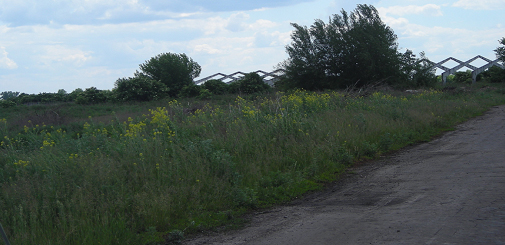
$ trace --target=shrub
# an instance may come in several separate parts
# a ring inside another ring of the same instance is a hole
[[[235,83],[230,84],[230,90],[234,92],[238,92],[248,94],[267,91],[271,89],[271,87],[263,81],[263,79],[256,73],[252,72],[247,74],[238,81],[234,82]]]
[[[456,72],[454,78],[454,82],[459,83],[472,83],[472,75],[471,71],[467,70],[466,72]]]
[[[11,107],[16,106],[16,103],[14,101],[10,100],[0,100],[0,107],[4,108],[8,108]]]
[[[180,97],[184,97],[188,98],[195,97],[199,96],[202,89],[201,87],[193,83],[192,83],[183,87],[180,91],[178,96]]]
[[[103,91],[99,90],[95,87],[91,87],[89,88],[88,88],[82,93],[78,95],[75,101],[78,104],[90,104],[103,103],[107,101],[107,93]]]
[[[160,99],[166,97],[168,94],[169,88],[164,84],[159,81],[153,80],[146,76],[142,75],[138,75],[132,78],[121,78],[116,81],[115,86],[114,92],[115,98],[119,101],[147,101]]]
[[[212,97],[212,93],[207,89],[202,89],[201,88],[200,93],[197,97],[199,99],[210,99]]]
[[[69,94],[68,95],[68,100],[71,101],[75,101],[79,95],[83,93],[84,91],[80,88],[78,88],[76,89]]]
[[[221,95],[227,93],[228,91],[228,85],[222,81],[221,80],[213,79],[206,82],[202,85],[201,86],[206,89],[213,94],[217,95]]]
[[[238,81],[234,81],[230,83],[226,86],[228,86],[228,92],[231,93],[239,93],[241,91],[240,88],[241,83],[239,79]]]
[[[502,69],[496,66],[492,66],[486,71],[480,74],[481,76],[482,74],[482,79],[483,79],[490,82],[495,83],[505,82],[505,69]]]
[[[247,73],[241,80],[241,90],[245,93],[249,94],[252,93],[268,91],[271,87],[263,81],[263,79],[256,73]]]

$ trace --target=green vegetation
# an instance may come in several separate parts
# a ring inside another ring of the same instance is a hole
[[[284,88],[302,88],[310,90],[316,90],[352,87],[360,87],[371,84],[384,83],[400,87],[425,86],[433,86],[436,81],[433,71],[429,66],[422,52],[419,60],[409,49],[402,55],[398,50],[397,38],[392,29],[382,22],[376,9],[372,5],[359,4],[354,12],[348,13],[342,9],[341,15],[336,14],[330,19],[328,25],[319,19],[309,28],[296,24],[292,24],[295,29],[292,35],[292,43],[286,49],[290,58],[279,65],[285,69],[287,78],[277,85]]]
[[[425,141],[456,124],[481,113],[491,106],[505,102],[504,89],[485,89],[476,87],[471,90],[459,90],[446,93],[435,90],[427,90],[414,94],[395,92],[368,92],[364,94],[347,94],[340,92],[319,93],[302,91],[269,93],[259,97],[250,96],[242,97],[225,95],[208,102],[197,100],[148,102],[123,105],[114,113],[107,104],[97,105],[72,105],[56,114],[66,119],[65,123],[51,125],[27,110],[0,109],[7,118],[0,121],[0,205],[2,209],[0,220],[13,244],[162,244],[166,241],[175,242],[187,233],[240,222],[240,214],[249,210],[287,201],[308,191],[319,189],[326,183],[335,180],[349,166],[357,161],[376,158],[380,155],[420,141]],[[32,116],[40,122],[28,121],[26,126],[11,121]],[[53,105],[39,106],[38,111],[49,111],[45,119],[51,118]],[[95,116],[74,121],[70,116],[81,114]]]
[[[259,75],[250,73],[229,85],[214,79],[199,87],[191,82],[202,70],[198,64],[184,54],[163,53],[146,61],[132,77],[118,79],[112,91],[91,88],[32,95],[9,91],[3,92],[0,108],[0,220],[13,244],[154,244],[179,243],[186,233],[240,224],[240,215],[250,210],[285,202],[337,179],[350,166],[357,162],[372,159],[418,142],[426,141],[459,123],[484,112],[491,106],[505,103],[503,69],[493,68],[482,74],[478,85],[450,89],[439,87],[423,53],[418,59],[410,50],[400,55],[394,32],[381,21],[375,8],[368,5],[359,5],[354,12],[333,16],[328,25],[318,19],[310,29],[294,24],[293,42],[287,49],[290,58],[281,64],[287,75],[276,84],[277,91],[264,83]],[[451,86],[468,83],[468,73],[464,72],[447,77]],[[408,93],[392,90],[391,87],[425,88]],[[320,92],[322,89],[361,88],[356,90]],[[378,84],[385,85],[382,90],[371,90]]]
[[[503,38],[499,40],[499,43],[504,46],[496,47],[498,48],[494,50],[498,59],[500,59],[505,65],[505,37],[503,37]]]
[[[169,95],[173,97],[177,96],[181,89],[185,86],[192,84],[194,78],[198,77],[201,71],[200,65],[184,54],[163,53],[156,56],[147,61],[143,64],[140,65],[141,72],[137,72],[136,76],[142,75],[146,76],[154,81],[159,81],[167,86]]]
[[[138,74],[138,75],[132,78],[122,78],[117,80],[115,84],[115,91],[114,89],[115,96],[118,101],[148,101],[162,99],[168,95],[169,88],[163,83],[159,81],[153,80],[146,76]]]

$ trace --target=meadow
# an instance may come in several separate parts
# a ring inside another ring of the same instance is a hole
[[[287,93],[279,92],[253,96],[224,96],[209,100],[164,100],[146,104],[81,106],[55,112],[59,117],[52,116],[48,106],[37,105],[37,111],[26,106],[24,117],[16,114],[17,109],[0,109],[0,220],[12,244],[155,244],[176,243],[186,234],[222,226],[240,225],[242,213],[286,202],[307,192],[317,190],[334,181],[351,166],[395,151],[405,146],[427,141],[467,119],[481,114],[492,106],[505,103],[505,88],[479,85],[475,87],[445,91],[432,89],[409,93],[397,91],[374,91],[363,93],[294,91]],[[87,115],[83,119],[76,115]]]

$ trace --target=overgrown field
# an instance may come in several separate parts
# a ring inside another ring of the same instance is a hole
[[[445,130],[450,130],[454,125],[484,112],[491,106],[505,103],[504,90],[475,88],[469,91],[442,92],[438,90],[429,90],[412,94],[396,92],[375,92],[362,96],[338,92],[318,93],[299,91],[291,93],[279,93],[246,99],[239,97],[229,103],[197,102],[203,106],[174,101],[158,102],[161,106],[152,108],[141,116],[125,118],[126,113],[107,112],[110,120],[105,121],[90,117],[84,123],[70,122],[57,126],[30,122],[24,127],[17,129],[0,115],[0,221],[13,244],[162,244],[165,240],[176,242],[185,233],[233,223],[245,211],[287,201],[308,191],[317,189],[337,178],[347,167],[360,160],[370,159],[410,144],[427,140]],[[82,111],[91,115],[93,111]]]

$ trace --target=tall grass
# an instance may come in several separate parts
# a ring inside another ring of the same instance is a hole
[[[223,106],[210,103],[190,111],[186,105],[173,100],[162,107],[153,108],[143,116],[122,120],[113,113],[109,122],[99,122],[91,117],[78,127],[39,125],[28,125],[19,131],[8,131],[8,120],[0,120],[0,220],[13,244],[155,244],[178,237],[181,233],[204,229],[230,223],[244,211],[286,201],[333,180],[347,167],[359,160],[370,159],[412,143],[426,140],[458,123],[483,112],[492,105],[505,103],[505,96],[499,93],[476,91],[453,95],[433,90],[415,94],[391,94],[378,92],[362,97],[335,92],[317,93],[298,91],[291,93],[278,93],[252,99],[237,97],[235,101]]]

